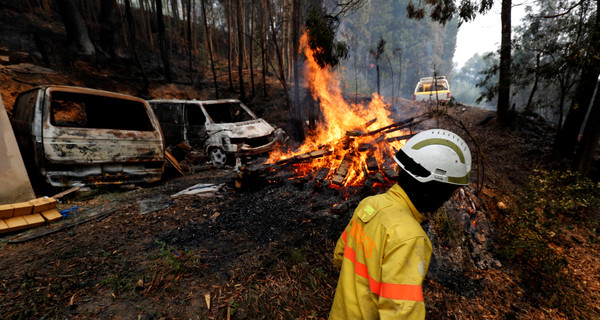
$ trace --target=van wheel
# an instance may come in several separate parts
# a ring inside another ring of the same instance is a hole
[[[210,150],[210,157],[213,164],[218,167],[221,167],[225,165],[227,160],[227,156],[223,150],[219,148],[214,148]]]

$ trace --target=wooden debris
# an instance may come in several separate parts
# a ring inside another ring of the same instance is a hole
[[[377,118],[374,118],[370,120],[364,124],[365,129],[366,128],[370,126],[377,121]]]
[[[170,164],[173,165],[174,168],[183,175],[185,175],[179,163],[171,153],[165,150],[165,156]]]
[[[406,140],[410,138],[416,134],[406,134],[408,135],[404,135],[396,137],[387,138],[386,141],[388,142],[392,142],[397,141]]]
[[[349,130],[351,131],[346,131],[346,136],[354,137],[357,136],[364,136],[365,134],[365,132],[357,130]]]
[[[385,179],[382,173],[378,171],[373,174],[369,176],[372,181],[374,182],[381,183],[385,183]]]
[[[375,157],[371,156],[368,159],[367,157],[366,163],[367,169],[370,171],[375,171],[379,170],[379,166]]]
[[[352,161],[353,156],[349,153],[347,153],[342,161],[335,174],[331,182],[338,185],[342,185],[349,171],[349,165]]]
[[[332,151],[328,149],[322,149],[318,150],[299,155],[294,156],[290,158],[282,159],[276,162],[275,165],[279,165],[291,163],[297,163],[303,161],[309,160],[310,159],[319,158],[332,153]]]
[[[370,143],[361,143],[358,147],[358,151],[363,152],[365,152],[372,149],[374,145]]]
[[[388,179],[393,180],[397,179],[398,174],[397,173],[393,167],[391,166],[386,162],[385,162],[381,165],[381,169],[385,175]]]
[[[315,180],[319,182],[323,182],[329,173],[330,169],[326,167],[324,167],[319,170],[315,176]]]
[[[64,196],[73,192],[79,190],[80,187],[73,187],[69,189],[61,192],[53,196],[52,198],[57,199],[64,197]]]

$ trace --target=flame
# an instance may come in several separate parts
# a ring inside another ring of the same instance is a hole
[[[329,168],[328,179],[333,177],[344,160],[348,166],[348,173],[342,185],[355,185],[360,183],[365,177],[367,157],[373,156],[379,164],[391,159],[396,150],[402,146],[406,140],[388,142],[383,139],[376,139],[378,135],[364,135],[365,132],[385,127],[394,123],[387,105],[379,95],[374,93],[370,102],[366,105],[349,103],[343,99],[339,80],[333,72],[328,67],[321,69],[314,58],[314,52],[308,45],[308,36],[305,31],[300,40],[300,50],[304,52],[307,59],[304,70],[310,91],[315,101],[319,101],[323,119],[317,125],[316,129],[307,136],[304,143],[295,150],[287,152],[282,150],[277,150],[271,153],[268,163],[274,163],[281,160],[318,150],[327,150],[331,153],[319,158],[313,159],[308,163],[302,163],[294,165],[295,174],[301,176],[316,172],[323,168]],[[400,130],[385,136],[389,138],[406,134]],[[364,144],[373,146],[367,151],[359,152],[360,147]]]

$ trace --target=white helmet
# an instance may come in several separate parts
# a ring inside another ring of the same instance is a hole
[[[449,131],[441,129],[431,129],[419,133],[409,139],[406,143],[396,154],[394,158],[398,165],[418,181],[424,183],[431,181],[436,181],[449,184],[460,185],[468,185],[470,182],[471,158],[471,154],[466,142],[457,135]]]

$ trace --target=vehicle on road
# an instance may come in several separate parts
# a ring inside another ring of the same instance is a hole
[[[450,88],[448,81],[445,76],[437,76],[435,77],[427,77],[421,78],[416,86],[414,91],[413,100],[418,101],[445,101],[450,100],[451,96]]]

